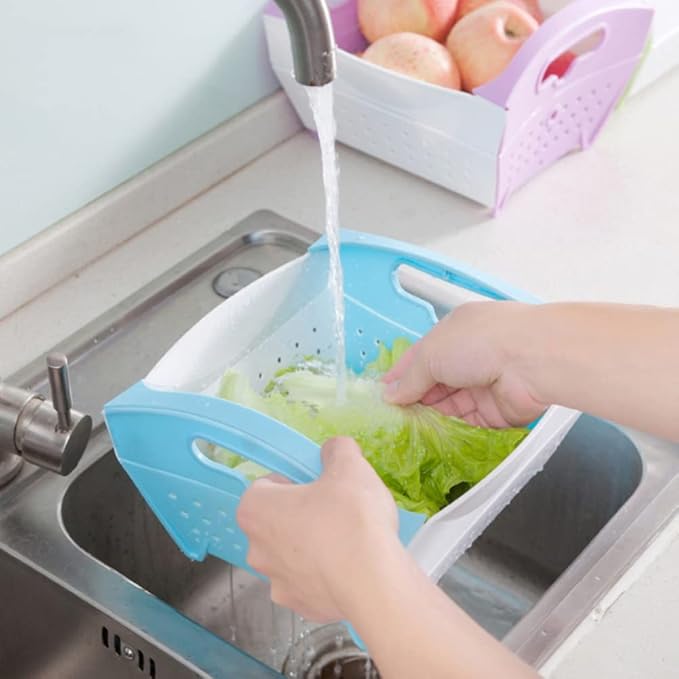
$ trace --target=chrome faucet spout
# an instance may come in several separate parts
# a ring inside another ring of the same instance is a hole
[[[324,0],[275,0],[285,17],[291,39],[295,77],[301,84],[309,86],[323,86],[334,80],[336,73],[335,39],[329,10]]]

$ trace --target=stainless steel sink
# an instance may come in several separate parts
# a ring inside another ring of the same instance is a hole
[[[338,628],[318,630],[269,602],[267,587],[261,581],[214,558],[194,564],[180,554],[117,463],[99,415],[104,402],[144,375],[176,338],[222,299],[214,290],[227,294],[304,251],[316,234],[271,213],[260,212],[240,224],[58,348],[71,356],[73,391],[80,407],[96,416],[94,436],[78,471],[65,480],[27,466],[17,480],[0,494],[0,665],[3,677],[258,677],[277,676],[288,656],[287,670],[305,660],[322,666],[325,658],[344,667],[342,677],[365,677],[364,662],[350,664],[358,655]],[[439,585],[488,630],[537,667],[574,626],[583,619],[631,561],[657,533],[679,504],[679,456],[672,446],[583,415],[544,470],[534,478],[442,579]],[[12,377],[13,382],[44,389],[39,380],[41,361]],[[318,640],[324,635],[337,643],[329,652]]]

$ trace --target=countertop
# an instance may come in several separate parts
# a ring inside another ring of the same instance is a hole
[[[679,239],[678,196],[679,136],[675,132],[679,86],[679,71],[675,71],[624,104],[589,151],[565,158],[514,196],[500,216],[492,220],[486,210],[464,199],[357,152],[340,147],[342,226],[384,234],[431,248],[504,279],[547,300],[597,300],[679,306]],[[1,373],[8,375],[249,214],[265,207],[319,231],[322,227],[323,203],[318,145],[311,134],[299,132],[242,169],[159,220],[0,321]],[[603,615],[585,622],[543,669],[546,675],[559,679],[613,676],[618,678],[679,676],[679,657],[672,623],[679,610],[679,529],[675,521],[662,534],[630,573]]]

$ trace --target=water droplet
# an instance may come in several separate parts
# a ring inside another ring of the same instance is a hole
[[[236,642],[237,638],[237,620],[234,587],[234,566],[229,566],[229,587],[230,609],[230,623],[229,627],[230,631],[230,638],[231,642]]]
[[[604,613],[603,609],[599,606],[597,606],[592,612],[591,616],[593,621],[598,622],[603,618]]]

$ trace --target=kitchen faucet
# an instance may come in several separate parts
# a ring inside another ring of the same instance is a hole
[[[335,40],[329,10],[325,0],[275,0],[285,17],[290,35],[293,55],[294,71],[297,81],[306,86],[323,86],[334,80],[336,73]]]
[[[47,401],[39,394],[10,385],[0,380],[0,487],[8,483],[20,472],[23,460],[60,474],[67,475],[74,469],[85,451],[92,428],[92,418],[71,409],[71,395],[67,360],[64,355],[54,353],[47,356],[47,369],[52,401]]]

